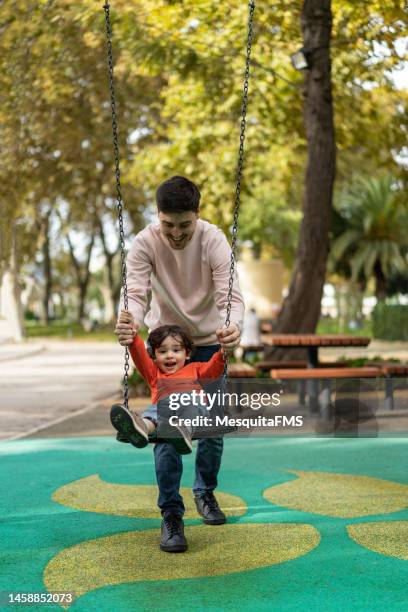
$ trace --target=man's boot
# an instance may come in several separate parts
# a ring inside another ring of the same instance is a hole
[[[183,552],[187,550],[188,546],[184,533],[184,524],[182,518],[177,515],[168,514],[164,516],[161,526],[161,532],[160,549],[166,552]]]
[[[203,517],[203,523],[211,525],[218,525],[226,523],[226,517],[219,507],[217,500],[212,492],[206,492],[199,495],[195,495],[194,499],[198,513]]]

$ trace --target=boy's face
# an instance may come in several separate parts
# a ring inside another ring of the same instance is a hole
[[[177,336],[168,336],[159,347],[155,349],[155,357],[158,368],[163,372],[167,374],[172,374],[178,371],[184,366],[186,359],[190,357],[190,353],[186,351],[180,336],[176,335]]]
[[[159,211],[158,215],[160,227],[160,231],[163,237],[174,250],[181,250],[185,248],[192,238],[195,230],[198,217],[198,213],[191,211],[176,213],[166,213]]]

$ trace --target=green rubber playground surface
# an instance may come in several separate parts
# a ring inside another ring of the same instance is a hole
[[[407,437],[315,439],[276,438],[226,439],[217,497],[229,518],[225,526],[205,526],[194,512],[191,493],[194,471],[194,454],[184,458],[183,493],[187,509],[185,520],[189,549],[185,554],[172,555],[159,551],[160,518],[156,508],[157,495],[152,448],[138,450],[105,437],[91,438],[16,441],[0,445],[0,476],[3,487],[0,536],[2,547],[0,592],[73,592],[77,596],[69,610],[122,612],[136,610],[182,611],[201,610],[233,611],[294,610],[332,611],[365,610],[407,610],[408,573],[408,441]],[[59,605],[31,605],[30,610],[59,610]]]

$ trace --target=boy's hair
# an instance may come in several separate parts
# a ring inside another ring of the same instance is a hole
[[[174,176],[161,184],[158,188],[156,194],[156,201],[159,212],[168,213],[177,213],[191,211],[196,212],[198,211],[201,194],[197,186],[192,182],[186,178],[181,176]]]
[[[182,328],[176,325],[163,325],[153,330],[149,335],[147,341],[147,349],[149,354],[152,359],[155,357],[155,350],[160,347],[160,346],[166,338],[170,336],[174,337],[178,336],[181,338],[183,347],[186,351],[191,353],[194,347],[193,341],[188,333]]]

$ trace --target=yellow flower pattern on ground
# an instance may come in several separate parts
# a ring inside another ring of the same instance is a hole
[[[408,521],[385,521],[381,522],[361,523],[347,526],[347,530],[350,537],[360,545],[368,549],[383,555],[394,557],[403,560],[408,560]]]
[[[186,534],[189,544],[189,550],[181,555],[169,555],[158,548],[160,530],[156,529],[123,533],[84,542],[62,551],[51,560],[44,571],[44,582],[49,592],[73,592],[79,597],[90,591],[106,586],[146,580],[158,581],[223,575],[257,569],[277,564],[297,558],[309,552],[319,544],[320,536],[317,530],[310,525],[296,524],[235,524],[212,527],[204,525],[186,527]]]
[[[263,494],[264,498],[274,504],[294,510],[341,518],[350,518],[396,512],[408,507],[408,486],[377,478],[347,474],[320,472],[313,472],[294,470],[287,470],[299,477],[295,480],[267,488]]]
[[[157,507],[158,489],[156,485],[133,485],[110,483],[101,480],[98,474],[95,474],[72,482],[56,490],[52,496],[53,500],[63,505],[80,510],[100,513],[138,518],[161,518],[160,512]],[[227,516],[240,516],[245,514],[248,509],[246,504],[242,498],[217,490],[217,498],[223,510]],[[180,492],[184,499],[186,510],[185,519],[199,518],[193,499],[191,489],[181,488]]]

